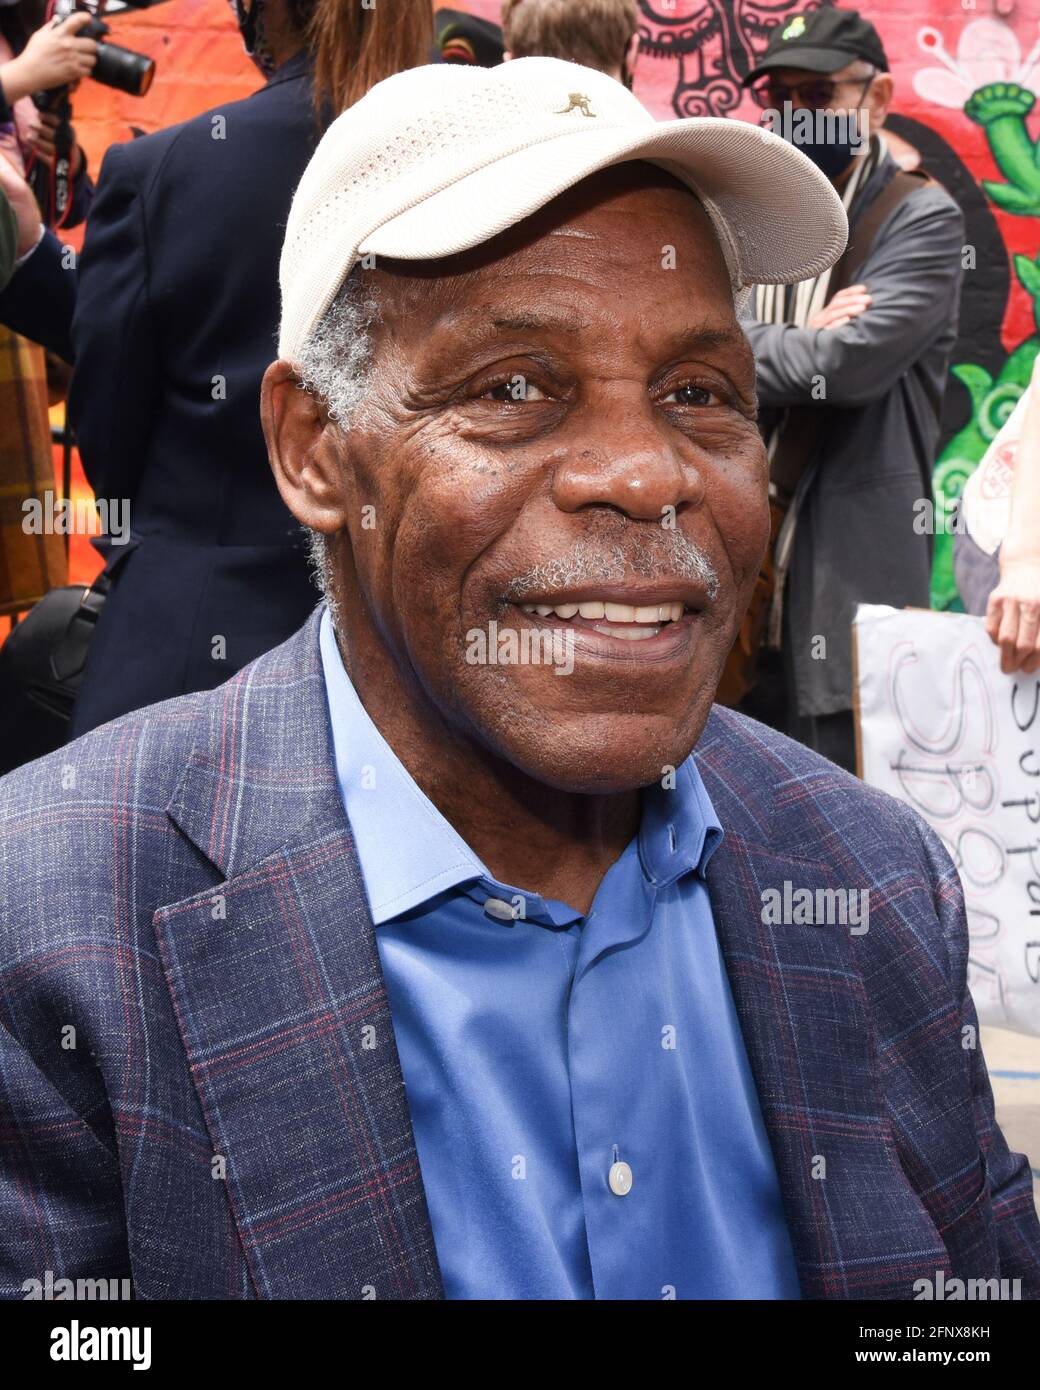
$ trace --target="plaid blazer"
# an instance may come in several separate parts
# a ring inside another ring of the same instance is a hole
[[[315,614],[301,631],[216,690],[178,698],[117,720],[0,781],[3,883],[0,892],[0,1293],[17,1299],[27,1278],[131,1278],[138,1298],[440,1298],[442,1287],[378,954],[354,847],[334,774]],[[976,1015],[965,989],[967,937],[958,877],[936,838],[913,813],[788,740],[727,710],[715,709],[696,750],[700,770],[726,833],[707,870],[714,916],[775,1160],[804,1297],[911,1299],[916,1278],[1021,1278],[1023,1297],[1040,1298],[1040,1237],[1026,1158],[1010,1153],[996,1123],[984,1061],[972,1038]],[[809,888],[870,887],[869,929],[763,924],[762,891],[786,883]]]

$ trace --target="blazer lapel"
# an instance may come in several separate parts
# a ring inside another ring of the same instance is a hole
[[[223,882],[155,912],[154,925],[190,1066],[213,1142],[216,1180],[223,1179],[257,1293],[261,1298],[440,1298],[442,1287],[386,993],[357,857],[335,781],[314,619],[294,638],[228,683],[220,718],[193,756],[167,814],[226,878]]]
[[[945,1246],[899,1162],[886,1114],[877,1070],[865,992],[857,966],[850,925],[763,921],[766,890],[788,892],[844,889],[827,865],[775,848],[786,836],[797,846],[805,831],[794,824],[795,815],[770,804],[771,791],[761,785],[764,762],[757,761],[757,790],[739,784],[748,759],[738,734],[715,717],[698,750],[698,763],[725,834],[706,871],[714,919],[775,1163],[803,1295],[811,1299],[910,1299],[913,1281],[951,1268]]]

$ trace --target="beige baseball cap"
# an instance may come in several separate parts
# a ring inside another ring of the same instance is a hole
[[[849,227],[842,204],[829,181],[807,157],[773,133],[739,120],[703,117],[658,122],[622,84],[595,70],[553,58],[533,57],[509,61],[491,69],[443,63],[411,69],[384,80],[330,124],[303,174],[290,209],[280,262],[282,309],[278,355],[294,361],[354,265],[368,255],[425,261],[469,249],[528,216],[583,178],[616,163],[642,159],[658,165],[692,188],[714,225],[735,291],[756,283],[791,283],[815,276],[834,263],[845,247]]]

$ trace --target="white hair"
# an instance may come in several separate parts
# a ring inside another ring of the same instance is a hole
[[[379,309],[375,295],[362,277],[363,273],[358,265],[348,275],[320,320],[301,348],[297,364],[301,386],[322,398],[332,419],[346,429],[369,384],[373,359],[371,329],[379,319]]]
[[[300,385],[322,399],[331,419],[344,429],[349,427],[370,383],[373,361],[371,329],[379,320],[379,309],[375,295],[363,281],[361,267],[355,267],[345,280],[317,325],[302,347],[296,364]],[[308,556],[315,581],[329,609],[336,630],[341,630],[340,614],[335,596],[327,536],[306,527]]]

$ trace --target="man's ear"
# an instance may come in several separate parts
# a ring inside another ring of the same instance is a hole
[[[320,400],[301,386],[293,366],[280,358],[267,367],[262,381],[260,408],[261,420],[270,463],[280,495],[291,513],[306,527],[327,534],[340,530],[346,522],[344,483],[340,461],[332,444],[329,418]]]
[[[875,130],[883,126],[894,95],[894,80],[890,73],[879,73],[875,78],[867,94],[870,114],[870,130]]]
[[[640,36],[637,31],[631,37],[626,47],[624,65],[630,77],[634,77],[640,50]]]

